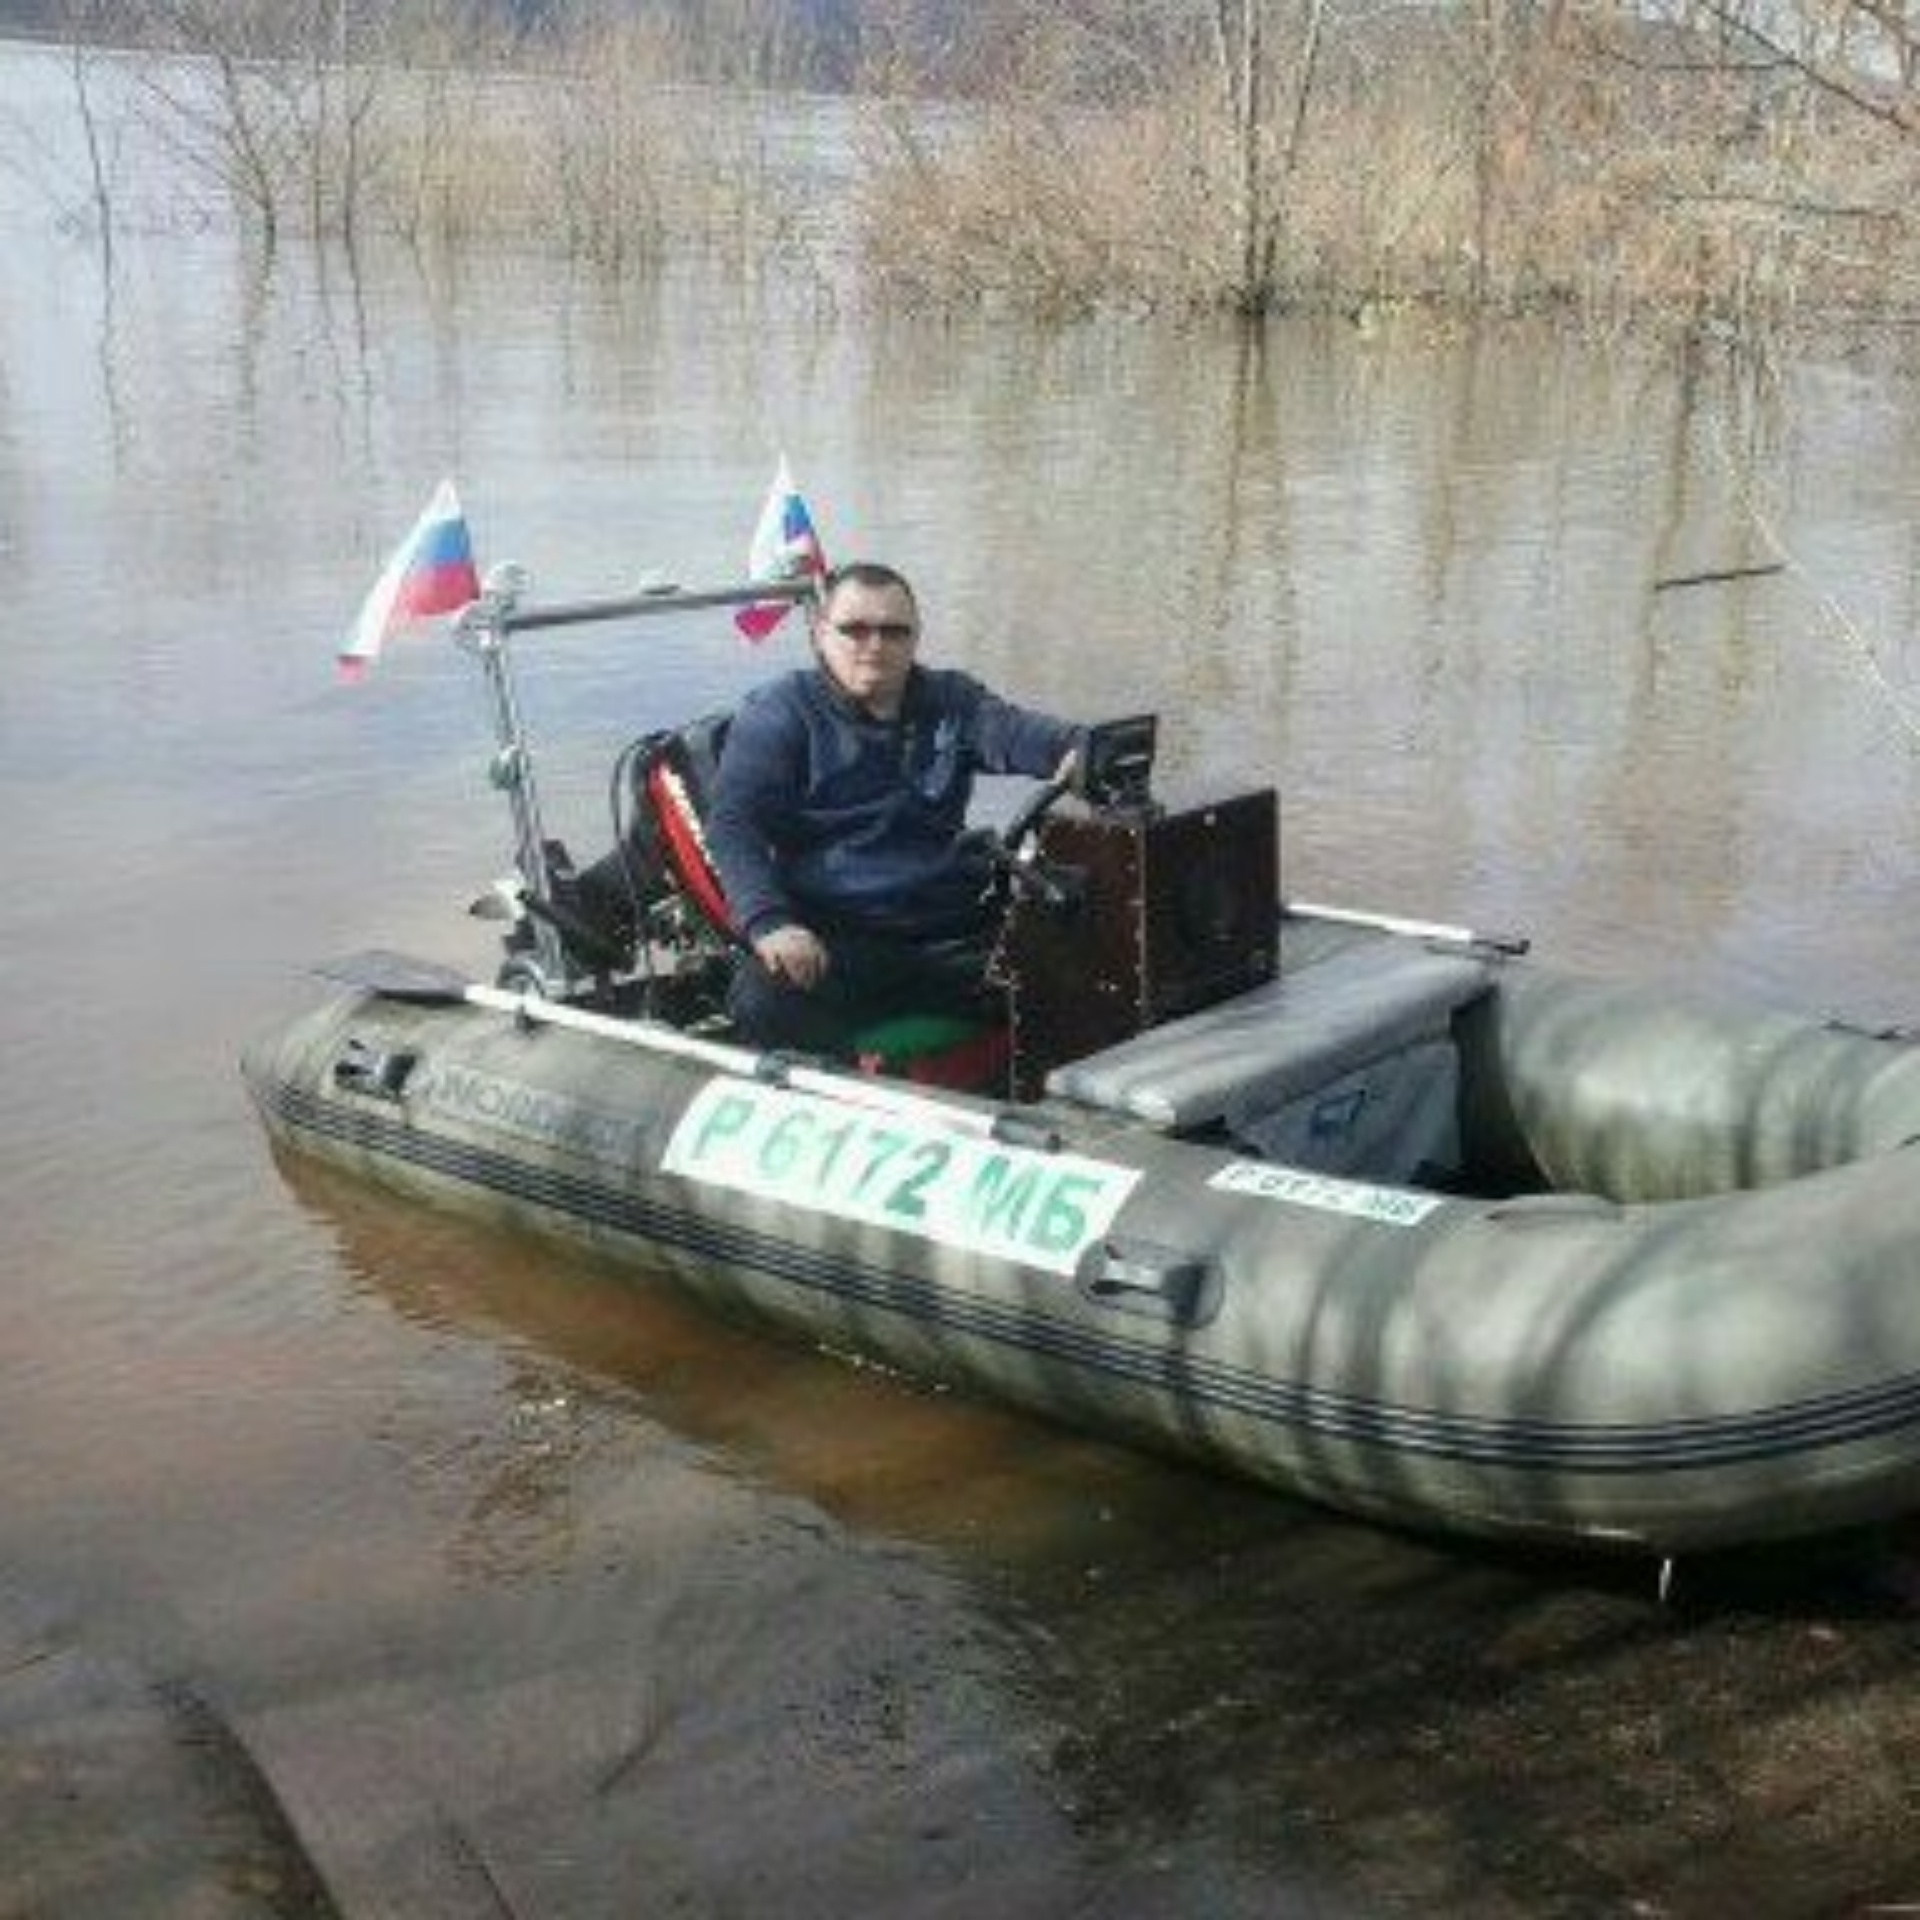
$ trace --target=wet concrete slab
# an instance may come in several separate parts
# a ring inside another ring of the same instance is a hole
[[[347,1701],[272,1712],[247,1721],[243,1730],[249,1751],[271,1779],[278,1799],[324,1879],[337,1910],[353,1920],[472,1920],[477,1917],[538,1911],[518,1905],[475,1836],[448,1810],[434,1787],[434,1759],[413,1724]]]
[[[75,1644],[57,1615],[16,1592],[0,1590],[0,1894],[0,1915],[13,1920],[257,1920],[261,1916],[331,1917],[336,1910],[268,1786],[215,1708],[191,1691]]]

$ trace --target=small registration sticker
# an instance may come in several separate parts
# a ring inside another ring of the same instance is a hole
[[[1042,1152],[945,1130],[936,1123],[744,1081],[721,1079],[705,1085],[675,1127],[662,1162],[665,1171],[815,1213],[858,1221],[1063,1274],[1072,1274],[1084,1250],[1107,1231],[1139,1178],[1139,1171],[1070,1154]]]
[[[1439,1197],[1347,1180],[1264,1163],[1234,1161],[1214,1174],[1207,1183],[1214,1188],[1396,1226],[1417,1225],[1442,1204]]]

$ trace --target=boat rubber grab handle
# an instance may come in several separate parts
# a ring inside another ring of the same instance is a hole
[[[1129,1236],[1108,1236],[1087,1250],[1075,1279],[1079,1292],[1093,1303],[1124,1313],[1161,1320],[1183,1327],[1196,1327],[1213,1318],[1219,1309],[1221,1289],[1218,1267],[1204,1255]]]

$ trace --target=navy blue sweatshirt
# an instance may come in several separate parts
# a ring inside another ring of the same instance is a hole
[[[976,917],[982,873],[959,846],[976,771],[1049,777],[1080,735],[1071,724],[1013,706],[962,672],[914,666],[897,720],[879,721],[865,714],[818,669],[799,669],[750,693],[735,715],[723,751],[707,839],[737,925],[750,940],[792,923],[829,935],[837,927],[911,938],[953,931]]]

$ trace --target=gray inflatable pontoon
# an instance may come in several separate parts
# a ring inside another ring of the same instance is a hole
[[[1920,1506],[1920,1045],[1769,1012],[1564,977],[1470,934],[1315,911],[1275,919],[1276,820],[1270,792],[1170,817],[1149,801],[1150,717],[1092,730],[1080,769],[1095,812],[1023,839],[1054,786],[1008,832],[1013,1074],[1038,1097],[1012,1105],[745,1054],[699,1024],[722,956],[688,928],[690,830],[670,817],[699,770],[685,733],[634,743],[614,787],[660,805],[665,865],[640,875],[633,824],[613,809],[640,988],[608,971],[622,943],[589,925],[542,825],[506,654],[514,633],[808,594],[804,581],[528,607],[508,569],[461,618],[458,636],[486,670],[499,739],[491,771],[514,811],[519,875],[502,984],[482,987],[387,955],[347,971],[356,989],[248,1052],[246,1080],[276,1140],[440,1205],[587,1243],[796,1335],[1193,1456],[1333,1505],[1419,1527],[1673,1552],[1827,1530]],[[696,990],[654,972],[661,942]]]
[[[1045,1098],[1016,1108],[803,1068],[779,1084],[745,1055],[673,1033],[388,968],[382,991],[351,993],[248,1053],[246,1079],[276,1139],[430,1201],[590,1245],[673,1277],[717,1306],[1069,1421],[1177,1450],[1335,1506],[1420,1527],[1674,1552],[1826,1530],[1920,1505],[1920,1046],[1763,1011],[1558,976],[1528,960],[1288,920],[1277,979],[1053,1071]]]

